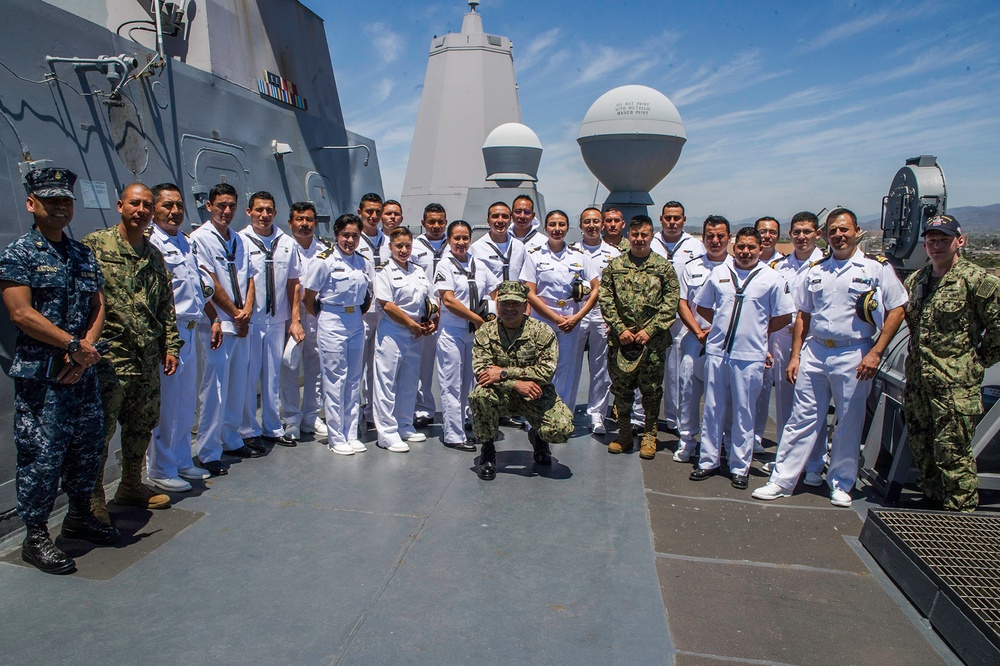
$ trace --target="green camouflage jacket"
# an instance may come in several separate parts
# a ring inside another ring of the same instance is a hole
[[[610,328],[609,343],[617,347],[619,335],[626,330],[638,331],[645,330],[650,336],[649,348],[659,350],[667,349],[672,342],[669,328],[675,320],[679,296],[679,285],[675,271],[670,261],[652,251],[645,261],[638,265],[634,263],[628,251],[612,260],[605,268],[600,282],[599,301],[602,315]]]
[[[501,332],[502,322],[498,319],[487,322],[476,332],[473,349],[473,371],[477,375],[490,366],[495,365],[507,370],[508,379],[499,384],[512,388],[515,380],[533,381],[543,387],[552,382],[558,359],[558,344],[555,333],[549,326],[526,316],[521,328],[513,332]]]
[[[104,290],[106,316],[102,337],[110,342],[110,352],[104,356],[110,359],[118,375],[140,375],[159,365],[164,354],[178,355],[181,345],[176,325],[171,279],[160,251],[145,239],[138,253],[122,238],[117,226],[89,234],[81,241],[93,251],[105,279]]]
[[[906,362],[907,380],[918,380],[935,387],[972,387],[981,385],[985,368],[1000,361],[1000,279],[962,257],[955,266],[942,277],[934,291],[928,294],[928,281],[931,275],[931,264],[927,265],[905,280],[910,299],[905,308],[906,320],[910,330],[909,353]]]

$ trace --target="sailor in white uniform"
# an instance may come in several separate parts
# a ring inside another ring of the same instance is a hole
[[[322,409],[322,389],[321,366],[317,342],[317,316],[305,309],[301,302],[303,290],[300,284],[295,297],[299,302],[300,325],[302,333],[301,340],[291,329],[287,334],[303,346],[299,363],[294,369],[281,364],[281,413],[286,438],[294,441],[300,439],[302,432],[324,438],[329,434],[320,414]],[[333,243],[315,235],[316,221],[316,208],[310,201],[292,203],[289,215],[289,225],[299,258],[301,279],[320,252],[333,249]],[[300,394],[299,381],[300,373],[302,378],[302,386]]]
[[[692,259],[705,253],[704,244],[683,230],[686,219],[683,205],[675,201],[669,201],[662,207],[660,219],[661,223],[661,231],[655,235],[651,246],[653,251],[670,260],[679,275],[682,266]],[[680,406],[680,384],[678,370],[681,352],[681,344],[687,330],[679,317],[671,327],[672,345],[668,350],[665,363],[663,417],[668,428],[678,428],[677,417]],[[634,409],[633,417],[637,416]]]
[[[423,269],[410,261],[413,239],[409,229],[401,227],[393,230],[387,239],[392,259],[375,270],[374,298],[383,311],[376,335],[375,364],[374,413],[379,447],[395,452],[409,452],[408,443],[423,442],[427,437],[414,429],[413,420],[416,391],[412,379],[418,372],[422,339],[436,332],[439,308],[434,290]]]
[[[192,428],[195,421],[197,393],[197,353],[195,330],[198,321],[205,315],[214,321],[216,313],[211,301],[211,278],[201,271],[192,245],[180,229],[184,221],[183,195],[175,184],[162,184],[153,187],[153,221],[149,235],[150,242],[161,251],[172,281],[178,332],[182,342],[177,369],[172,375],[161,374],[160,417],[147,452],[147,467],[150,484],[169,492],[182,492],[192,489],[187,480],[200,480],[209,478],[209,472],[195,466],[192,460]],[[221,343],[221,325],[215,325],[215,339]]]
[[[599,303],[581,320],[580,331],[584,346],[587,350],[589,370],[589,385],[587,405],[587,412],[591,431],[598,435],[605,434],[606,430],[604,422],[609,404],[611,382],[607,367],[607,352],[608,348],[607,335],[608,328],[602,316]],[[584,210],[580,217],[580,227],[582,231],[582,242],[570,246],[587,256],[598,273],[598,281],[609,261],[620,255],[620,250],[602,240],[603,216],[600,210],[592,207]],[[573,382],[579,385],[579,376]]]
[[[495,302],[491,299],[500,283],[499,279],[468,253],[471,243],[471,226],[463,220],[456,220],[448,225],[448,243],[451,251],[438,264],[433,284],[441,301],[441,314],[436,357],[436,370],[440,387],[443,420],[442,443],[447,447],[464,451],[476,451],[475,446],[466,441],[465,422],[471,418],[467,398],[475,385],[475,376],[472,369],[472,350],[474,333],[485,321],[484,317],[495,317]]]
[[[801,284],[810,265],[821,260],[825,254],[815,246],[819,236],[818,219],[812,212],[804,211],[793,216],[790,225],[790,233],[794,250],[790,255],[773,260],[769,265],[776,270],[785,282],[785,291],[795,299],[801,288]],[[769,344],[772,360],[771,371],[775,380],[774,386],[776,431],[779,437],[791,414],[794,385],[785,378],[785,371],[792,348],[792,333],[795,317],[792,324],[771,334]],[[820,416],[821,430],[806,464],[805,485],[822,486],[822,474],[825,464],[824,457],[827,451],[827,439],[826,418]],[[769,473],[773,467],[772,462],[763,468]],[[801,302],[795,301],[796,311],[801,308]],[[758,429],[760,426],[760,414],[758,410]]]
[[[579,326],[582,320],[596,305],[598,294],[599,272],[588,256],[566,244],[565,237],[569,229],[568,217],[563,211],[553,210],[546,215],[544,223],[547,239],[545,244],[529,251],[519,279],[528,287],[528,301],[532,309],[531,316],[549,325],[557,335],[559,355],[553,383],[559,398],[574,412],[585,339]]]
[[[764,432],[767,424],[772,388],[778,375],[774,373],[774,368],[773,364],[765,369],[762,389],[758,398],[755,414],[755,436],[754,453],[763,453],[765,450],[762,444]],[[758,219],[754,222],[754,227],[761,236],[761,249],[759,261],[774,268],[773,262],[783,258],[783,254],[777,251],[777,243],[780,237],[780,222],[774,217],[766,216]]]
[[[680,385],[679,443],[672,460],[679,462],[688,462],[696,448],[701,426],[701,403],[705,386],[705,342],[711,329],[711,323],[697,313],[696,294],[705,283],[714,268],[721,264],[733,265],[729,252],[731,236],[729,221],[720,216],[708,216],[703,225],[703,242],[706,248],[706,254],[692,259],[683,265],[678,275],[680,290],[678,314],[688,331],[680,343],[679,379]]]
[[[788,496],[794,488],[819,435],[820,423],[833,399],[838,419],[833,435],[826,481],[831,491],[831,505],[848,508],[852,502],[850,493],[856,481],[867,395],[883,354],[902,321],[908,297],[902,284],[884,257],[868,257],[856,247],[860,231],[855,213],[839,207],[827,217],[827,238],[832,251],[828,257],[811,265],[800,285],[796,300],[800,303],[786,375],[795,385],[792,413],[781,434],[775,465],[768,483],[754,491],[753,497],[767,501]],[[884,312],[884,324],[879,331],[866,305],[878,301]]]
[[[545,244],[548,238],[541,232],[535,212],[533,199],[527,195],[520,195],[514,199],[511,205],[512,221],[510,232],[511,237],[521,243],[526,251],[530,250]]]
[[[304,306],[317,315],[317,341],[322,367],[322,386],[328,434],[328,445],[333,452],[345,456],[366,451],[366,447],[358,438],[364,328],[362,316],[366,301],[370,303],[373,272],[370,262],[356,250],[360,242],[361,222],[357,215],[345,214],[337,219],[334,226],[336,245],[333,249],[321,252],[310,265],[302,281]]]
[[[487,221],[489,233],[475,241],[470,248],[470,253],[481,266],[485,266],[502,281],[509,280],[517,280],[525,260],[526,251],[523,244],[512,240],[508,232],[511,224],[511,210],[504,202],[496,202],[489,207]]]
[[[381,220],[383,205],[381,197],[373,192],[363,196],[359,205],[357,214],[362,223],[361,241],[356,251],[370,263],[373,270],[387,262],[390,258],[385,236],[379,227]],[[382,311],[373,305],[363,316],[365,338],[361,400],[364,407],[363,414],[363,424],[373,423],[374,353],[375,343],[375,334]]]
[[[430,203],[425,207],[422,220],[424,232],[415,239],[411,256],[411,261],[424,269],[429,281],[433,283],[439,261],[449,250],[446,236],[447,214],[443,206],[437,203]],[[436,411],[436,404],[432,389],[435,372],[435,364],[438,333],[421,337],[419,374],[413,423],[416,428],[421,429],[431,425]]]
[[[713,269],[707,281],[697,293],[695,302],[699,314],[712,324],[706,343],[706,391],[698,467],[689,475],[692,480],[702,480],[717,473],[721,462],[721,444],[728,406],[732,416],[730,431],[732,439],[729,467],[733,487],[744,491],[748,486],[754,439],[754,416],[768,354],[768,333],[788,325],[794,309],[793,301],[784,289],[784,283],[775,271],[759,261],[760,237],[755,229],[747,226],[736,233],[732,266],[724,263]]]
[[[242,236],[229,228],[237,207],[236,191],[230,184],[221,183],[212,188],[206,205],[212,220],[191,233],[190,240],[197,248],[198,263],[213,278],[213,300],[217,316],[213,321],[204,316],[197,327],[202,378],[199,393],[200,410],[197,440],[199,456],[203,467],[215,475],[226,474],[226,468],[220,461],[223,450],[237,452],[248,457],[259,452],[248,452],[238,431],[243,419],[250,351],[249,338],[255,295],[255,274]],[[213,328],[215,323],[221,324],[222,342],[218,345],[214,344]]]
[[[280,373],[287,328],[295,336],[301,338],[302,332],[298,301],[295,296],[299,283],[301,266],[295,240],[273,224],[276,211],[273,196],[267,192],[262,191],[252,194],[246,211],[252,223],[240,232],[244,239],[254,272],[258,275],[252,333],[248,336],[250,343],[250,355],[244,415],[240,433],[245,441],[260,437],[282,446],[295,446],[295,441],[285,437],[280,410]],[[258,381],[261,407],[261,421],[257,420]]]

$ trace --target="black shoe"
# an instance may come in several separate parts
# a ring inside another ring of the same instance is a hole
[[[22,544],[22,560],[34,566],[43,572],[58,575],[68,574],[76,570],[76,562],[53,544],[49,536],[46,526],[29,526],[26,537]]]
[[[444,442],[444,446],[453,449],[460,451],[470,452],[474,452],[477,450],[475,445],[467,442],[455,443]]]
[[[254,449],[247,445],[245,445],[237,449],[229,451],[224,451],[224,454],[246,459],[253,458],[257,458],[261,456],[261,452]]]
[[[739,490],[747,490],[749,483],[749,475],[741,475],[734,473],[731,476],[731,486]]]
[[[689,479],[693,481],[701,481],[715,475],[719,471],[715,468],[709,469],[703,469],[697,468],[689,474]]]
[[[426,428],[432,425],[433,419],[430,417],[422,416],[413,418],[413,426],[418,429]]]
[[[485,462],[478,467],[477,473],[480,479],[485,481],[494,480],[496,476],[496,470],[494,462]]]
[[[252,451],[262,454],[266,453],[266,447],[261,443],[262,437],[253,437],[244,439],[244,447],[240,448],[248,448]]]
[[[220,461],[203,461],[200,467],[208,471],[212,477],[227,475],[228,471],[227,467]]]
[[[264,436],[263,439],[276,445],[284,447],[296,447],[297,443],[293,440],[287,438],[283,436],[277,437]]]
[[[71,506],[62,524],[61,533],[62,538],[83,540],[98,545],[112,545],[121,540],[121,532],[112,526],[106,526],[96,519],[90,509],[89,500],[85,506],[77,507]]]
[[[536,430],[533,428],[528,430],[528,437],[533,449],[533,459],[536,464],[541,465],[551,465],[551,454],[548,443],[539,437]]]

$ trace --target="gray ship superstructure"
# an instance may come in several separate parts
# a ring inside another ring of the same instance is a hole
[[[74,238],[117,223],[116,194],[124,185],[137,180],[149,185],[167,181],[178,183],[185,195],[189,222],[196,225],[208,219],[203,206],[211,186],[223,181],[234,185],[242,197],[256,190],[269,190],[277,199],[280,226],[291,201],[310,200],[317,204],[320,234],[329,233],[334,217],[354,209],[363,192],[383,192],[374,142],[346,129],[322,20],[296,0],[186,1],[172,3],[144,0],[16,0],[4,4],[4,38],[0,43],[0,139],[5,168],[0,170],[0,198],[5,216],[0,241],[5,246],[32,225],[24,204],[23,174],[33,166],[63,166],[79,174],[75,217],[69,231]],[[13,446],[0,447],[0,534],[16,528]],[[0,433],[11,433],[13,384],[6,376],[0,378]],[[13,327],[5,310],[0,316],[0,356],[6,371],[12,354]]]

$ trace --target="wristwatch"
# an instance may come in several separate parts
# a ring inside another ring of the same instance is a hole
[[[77,336],[73,336],[66,346],[66,351],[70,356],[80,351],[81,345]]]
[[[216,317],[213,321],[213,324],[221,324],[222,322],[220,318]]]
[[[504,369],[501,369],[500,378],[502,380],[507,380],[509,375],[508,376],[508,372]]]

